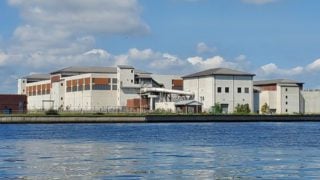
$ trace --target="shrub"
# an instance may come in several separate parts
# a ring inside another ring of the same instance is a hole
[[[270,113],[270,109],[267,103],[265,103],[261,106],[261,110],[262,114],[266,114]]]
[[[211,107],[210,115],[211,114],[222,114],[222,108],[220,104],[219,103],[215,103],[215,105]]]
[[[50,109],[46,111],[45,114],[48,115],[59,115],[58,111],[53,109]]]
[[[250,104],[240,104],[242,105],[238,104],[235,109],[235,113],[240,114],[249,114],[251,111],[249,105]]]

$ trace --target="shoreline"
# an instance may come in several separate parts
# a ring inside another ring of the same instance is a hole
[[[147,115],[143,116],[0,116],[0,124],[37,124],[72,123],[196,123],[213,122],[217,123],[240,122],[320,122],[320,115]]]

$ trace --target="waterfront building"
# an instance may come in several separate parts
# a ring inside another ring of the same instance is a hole
[[[261,112],[261,107],[266,103],[271,114],[286,114],[303,113],[303,103],[301,93],[303,89],[303,83],[297,81],[285,79],[277,79],[273,80],[254,81],[255,95],[254,94],[255,99],[254,104],[254,112]]]
[[[26,76],[18,80],[18,94],[25,94],[28,98],[28,110],[46,109],[50,109],[94,111],[118,111],[124,108],[132,108],[139,109],[143,108],[153,110],[155,102],[161,100],[156,92],[152,92],[149,88],[159,88],[167,91],[174,90],[182,92],[183,87],[182,78],[175,75],[158,75],[136,69],[131,66],[124,66],[120,65],[116,67],[69,67],[52,72],[49,74],[37,74]],[[145,90],[144,95],[142,90]]]
[[[190,92],[194,92],[194,99],[202,104],[203,104],[202,109],[204,111],[210,111],[213,106],[217,104],[221,106],[223,113],[233,113],[237,105],[248,104],[251,111],[253,110],[253,78],[255,75],[250,73],[234,70],[226,68],[216,68],[214,69],[210,69],[192,74],[184,76],[183,79],[183,83],[184,91]]]
[[[303,113],[308,114],[319,114],[320,112],[320,90],[318,89],[308,89],[306,90],[302,90],[301,92],[302,100],[301,98],[302,102]]]

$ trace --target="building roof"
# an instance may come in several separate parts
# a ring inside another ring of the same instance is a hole
[[[300,85],[304,84],[304,83],[293,80],[287,79],[274,79],[272,80],[268,80],[254,81],[253,84],[255,86],[269,85],[272,84],[296,84]]]
[[[74,73],[80,73],[78,74],[85,73],[116,73],[117,71],[118,70],[114,67],[106,67],[88,66],[73,66],[69,67],[52,72],[50,74]]]
[[[30,75],[29,75],[22,77],[23,79],[32,80],[32,79],[37,80],[49,80],[50,79],[50,75],[48,74],[32,74]]]
[[[176,102],[175,105],[178,106],[188,106],[186,105],[191,106],[200,106],[203,104],[195,100],[181,100],[183,101]]]
[[[89,66],[72,66],[70,67],[65,68],[49,73],[52,74],[76,74],[93,73],[117,73],[117,68],[115,67],[107,67]],[[139,74],[151,74],[151,73],[144,71],[136,69],[135,68],[135,72]],[[128,67],[130,67],[129,66],[125,66]],[[134,67],[130,66],[131,67],[133,68]]]
[[[116,66],[119,67],[121,69],[134,69],[134,67],[129,65],[120,65]]]
[[[249,76],[255,76],[255,74],[253,74],[236,70],[225,68],[213,68],[215,69],[210,69],[203,71],[188,75],[181,77],[183,78],[187,78],[200,77],[214,75],[232,75]]]

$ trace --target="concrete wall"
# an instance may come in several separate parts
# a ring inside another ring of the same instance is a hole
[[[214,76],[209,76],[196,78],[192,78],[184,79],[184,90],[186,91],[195,92],[195,100],[199,101],[199,102],[203,103],[203,111],[209,111],[216,103],[228,105],[228,113],[233,113],[237,104],[248,104],[252,112],[253,110],[253,84],[251,76],[246,76],[216,75]],[[238,93],[238,88],[241,88],[241,93]],[[217,88],[221,88],[221,92],[219,93]],[[244,88],[248,88],[248,92],[246,93]],[[229,88],[229,92],[226,92],[226,88]]]
[[[320,91],[318,90],[316,91],[301,91],[302,100],[303,104],[304,113],[307,114],[320,114]]]
[[[281,85],[281,89],[279,88],[281,91],[281,96],[277,98],[280,98],[280,103],[277,103],[282,107],[279,107],[281,115],[282,114],[287,114],[285,113],[291,114],[296,113],[300,113],[300,89],[299,87],[295,87],[283,85],[282,87]]]
[[[172,80],[177,79],[183,79],[179,76],[175,75],[165,75],[153,74],[151,75],[152,79],[153,79],[159,83],[163,84],[164,86],[164,88],[168,89],[172,89]]]
[[[163,110],[172,112],[176,112],[175,103],[173,102],[158,102],[156,103],[155,104],[155,109],[158,110]]]

